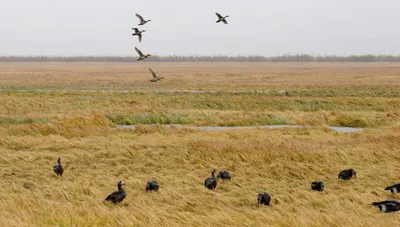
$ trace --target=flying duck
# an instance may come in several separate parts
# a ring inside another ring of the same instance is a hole
[[[219,171],[219,172],[217,176],[217,179],[221,178],[223,181],[227,180],[231,180],[231,178],[230,173],[226,170],[223,170]]]
[[[138,26],[146,24],[146,23],[152,21],[150,20],[144,20],[142,16],[138,14],[135,15],[140,19],[140,24],[139,22]]]
[[[131,29],[135,31],[136,32],[131,35],[133,36],[137,35],[140,43],[142,39],[142,33],[146,31],[146,30],[139,31],[139,29],[137,28],[133,28]]]
[[[152,79],[149,81],[154,82],[155,82],[159,80],[164,79],[164,77],[157,77],[157,76],[151,68],[149,68],[149,70],[152,75]]]
[[[126,196],[126,194],[125,190],[121,187],[126,184],[125,183],[124,181],[120,180],[118,183],[118,191],[116,191],[110,194],[105,200],[108,201],[108,200],[113,202],[114,204],[122,202]]]
[[[151,56],[150,54],[144,55],[136,46],[135,49],[136,51],[139,55],[139,59],[138,57],[137,61],[143,60]]]
[[[224,17],[222,16],[218,13],[216,13],[216,14],[218,18],[218,21],[217,19],[216,23],[223,22],[224,24],[228,24],[228,22],[226,20],[227,17],[230,17],[227,15]]]
[[[271,199],[270,195],[266,192],[261,192],[259,193],[258,194],[257,201],[259,205],[269,205],[271,200]]]
[[[354,169],[350,168],[351,169],[345,169],[340,172],[338,176],[338,179],[350,180],[353,176],[356,177],[356,171]]]
[[[393,193],[400,193],[400,182],[396,183],[385,188],[385,190],[389,190]]]
[[[150,180],[147,183],[146,188],[146,192],[149,191],[158,191],[159,187],[159,186],[158,182],[154,179]]]
[[[400,203],[394,200],[384,200],[386,201],[377,202],[373,202],[371,205],[379,207],[380,210],[385,213],[388,212],[392,212],[399,211],[400,209]]]
[[[64,171],[64,169],[61,163],[61,161],[60,157],[58,157],[57,164],[56,163],[53,167],[54,174],[55,173],[60,176],[62,176],[62,175]]]
[[[217,180],[215,176],[215,171],[217,170],[213,169],[212,168],[212,173],[210,177],[206,178],[205,183],[204,182],[205,187],[211,190],[215,189],[217,185]]]
[[[322,181],[315,181],[311,183],[311,186],[312,190],[323,191],[324,189],[324,185]]]

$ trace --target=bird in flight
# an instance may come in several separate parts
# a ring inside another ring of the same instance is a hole
[[[140,23],[138,24],[139,26],[142,25],[147,24],[145,23],[152,21],[150,20],[144,20],[142,16],[138,14],[135,15],[140,19]]]
[[[150,54],[144,55],[136,46],[135,49],[136,51],[139,55],[139,59],[138,57],[137,61],[143,60],[151,56]]]
[[[131,29],[135,31],[136,32],[131,35],[133,36],[137,35],[140,43],[142,39],[142,33],[146,31],[147,30],[143,30],[141,31],[137,28],[133,28]]]
[[[230,17],[227,15],[224,17],[222,16],[218,13],[216,13],[216,14],[218,18],[218,21],[217,19],[216,23],[223,22],[224,24],[228,24],[228,22],[226,20],[227,17]]]
[[[164,79],[164,77],[157,77],[157,76],[154,71],[150,68],[149,67],[149,71],[150,71],[152,75],[152,79],[149,81],[154,82],[155,82],[159,80]]]

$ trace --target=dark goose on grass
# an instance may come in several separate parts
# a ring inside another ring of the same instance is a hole
[[[221,179],[225,181],[226,180],[231,180],[231,178],[230,173],[226,170],[223,170],[219,171],[219,172],[217,176],[217,179]]]
[[[345,180],[350,180],[353,176],[356,177],[356,171],[354,169],[350,168],[349,169],[345,169],[340,172],[338,176],[338,178]]]
[[[386,200],[384,201],[378,202],[374,202],[370,205],[377,206],[382,212],[386,213],[387,212],[392,212],[399,211],[400,209],[400,203],[394,200]]]
[[[120,180],[118,183],[118,191],[116,191],[112,193],[104,200],[109,201],[110,201],[114,203],[114,204],[122,202],[125,198],[126,197],[126,193],[124,189],[121,187],[126,184],[125,183],[124,181]]]
[[[389,190],[393,193],[400,193],[400,182],[396,183],[385,188],[385,190]]]
[[[157,191],[159,190],[159,186],[158,182],[154,179],[150,180],[147,183],[146,188],[146,192],[149,191]]]
[[[55,172],[58,176],[62,176],[62,175],[64,171],[64,169],[61,163],[61,161],[60,157],[58,157],[57,164],[56,163],[53,167],[54,174]]]
[[[217,178],[215,176],[215,171],[217,170],[213,169],[212,168],[212,172],[210,177],[206,178],[205,183],[205,187],[211,190],[215,189],[217,185]]]
[[[311,183],[311,186],[312,190],[323,191],[324,189],[324,185],[322,181],[315,181]]]
[[[257,203],[260,205],[270,205],[271,198],[270,195],[266,192],[261,192],[259,193],[258,194],[257,199]]]

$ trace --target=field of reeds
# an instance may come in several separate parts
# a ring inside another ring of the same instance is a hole
[[[0,63],[0,211],[0,226],[400,226],[400,213],[382,213],[370,203],[376,201],[400,197],[382,189],[400,180],[398,165],[400,158],[400,63]],[[210,131],[193,128],[165,127],[166,124],[225,126],[271,125],[294,124],[318,126],[318,128],[240,129]],[[210,174],[212,168],[219,170],[226,169],[231,172],[232,181],[219,182],[214,192],[204,188],[204,181]],[[126,181],[127,198],[120,204],[115,205],[104,201],[108,194],[116,190],[119,179]],[[351,167],[357,171],[357,178],[347,181],[336,179],[342,169]],[[267,191],[272,197],[271,206],[257,206],[257,192]],[[367,130],[350,133],[339,133],[325,126],[363,127]],[[57,177],[51,170],[59,156],[65,168],[63,177]],[[159,192],[145,192],[146,181],[153,178],[160,182]],[[322,180],[325,184],[325,192],[311,191],[310,183],[315,180]],[[154,83],[150,82],[149,67],[165,79]],[[133,129],[118,129],[119,124],[134,124],[139,126]],[[206,93],[181,92],[186,90],[211,91]]]

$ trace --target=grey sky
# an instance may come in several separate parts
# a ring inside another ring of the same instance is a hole
[[[134,45],[144,52],[159,55],[278,55],[290,53],[329,54],[343,55],[358,54],[400,54],[400,0],[220,0],[112,0],[0,0],[0,55],[121,55],[126,56],[135,55]],[[142,27],[146,30],[141,44],[131,33],[131,29],[139,23],[135,12],[152,21]],[[216,19],[215,12],[230,16],[228,20],[229,24],[215,23]]]

